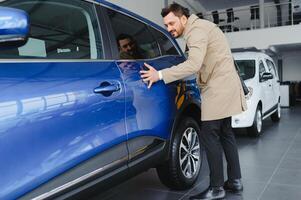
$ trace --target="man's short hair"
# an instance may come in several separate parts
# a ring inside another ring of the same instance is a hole
[[[119,42],[120,40],[129,39],[131,41],[133,41],[133,37],[131,35],[125,34],[121,33],[123,34],[118,35],[117,40],[116,38],[117,42],[119,48],[120,46]]]
[[[190,13],[189,9],[184,7],[177,3],[174,2],[167,7],[162,9],[161,14],[161,15],[163,18],[169,14],[171,12],[173,12],[175,16],[180,17],[184,16],[183,15],[187,17],[188,19],[190,15]]]

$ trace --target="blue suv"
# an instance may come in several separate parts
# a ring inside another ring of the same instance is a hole
[[[200,125],[200,94],[194,78],[180,81],[166,85],[162,82],[155,84],[150,90],[141,79],[139,71],[144,68],[144,61],[160,70],[182,62],[186,59],[173,38],[164,30],[155,24],[137,15],[104,1],[80,0],[5,0],[0,2],[0,161],[0,199],[63,199],[77,197],[84,192],[96,190],[101,191],[115,184],[149,168],[155,167],[162,182],[172,189],[186,189],[193,185],[199,174],[203,158],[199,139]],[[129,43],[124,46],[117,38],[121,35],[127,35]],[[122,52],[122,48],[133,47],[127,58],[122,58],[126,51]],[[134,53],[139,53],[139,57],[134,57]]]

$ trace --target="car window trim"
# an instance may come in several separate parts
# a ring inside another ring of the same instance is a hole
[[[103,49],[104,55],[104,59],[112,59],[113,55],[112,46],[111,48],[111,43],[110,39],[111,39],[108,26],[107,25],[105,17],[102,11],[101,6],[100,6],[96,3],[94,3],[95,13],[97,17],[98,25],[98,31],[99,31],[102,38],[106,38],[102,40]]]
[[[104,39],[105,36],[107,40],[107,35],[105,35],[106,31],[105,27],[102,27],[101,22],[98,16],[97,8],[95,7],[98,6],[94,3],[89,1],[85,1],[88,3],[91,3],[93,8],[92,7],[94,14],[96,18],[97,27],[95,29],[98,33],[100,37],[101,45],[100,49],[96,46],[98,54],[100,54],[100,51],[102,51],[102,57],[104,58],[99,58],[101,55],[96,56],[99,57],[96,59],[104,59],[106,58],[108,53],[106,47],[105,49],[104,41],[107,41],[105,40]],[[94,60],[92,59],[91,59],[89,60]]]
[[[173,55],[164,55],[162,56],[153,58],[145,59],[138,59],[134,60],[126,59],[122,59],[118,60],[114,59],[39,59],[0,59],[0,63],[35,63],[33,62],[40,63],[56,63],[67,62],[65,63],[71,62],[75,63],[76,62],[82,63],[83,62],[117,62],[115,61],[122,62],[133,62],[152,61],[160,59],[167,57],[171,57],[182,58],[182,56],[178,55],[177,56]]]

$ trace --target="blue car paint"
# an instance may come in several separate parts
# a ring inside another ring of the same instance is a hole
[[[125,62],[119,61],[66,62],[50,61],[40,62],[0,61],[0,89],[1,93],[0,100],[0,162],[6,165],[0,165],[0,172],[4,172],[0,180],[0,199],[15,199],[27,193],[42,184],[88,159],[125,141],[142,136],[154,136],[164,139],[169,139],[175,115],[180,107],[179,100],[182,96],[185,100],[194,99],[199,99],[199,92],[194,81],[190,81],[188,85],[178,82],[166,85],[162,82],[155,83],[150,90],[142,81],[139,72],[143,67],[143,62],[148,62],[159,70],[179,63],[185,60],[181,51],[182,56],[165,56],[157,59]],[[98,87],[104,81],[120,84],[121,90],[108,97],[93,93],[94,88]],[[131,13],[104,1],[98,1],[126,13]],[[162,28],[134,14],[133,15],[164,32]],[[124,144],[124,156],[128,156],[127,148]]]
[[[0,88],[1,92],[0,101],[0,153],[1,161],[0,172],[6,172],[1,175],[0,184],[0,199],[14,199],[50,179],[91,157],[115,145],[127,140],[125,128],[124,103],[125,90],[121,84],[121,91],[109,97],[105,97],[100,94],[96,94],[92,91],[103,81],[117,81],[122,82],[120,71],[114,63],[106,62],[48,63],[6,63],[0,62]],[[126,156],[127,156],[126,147],[124,147]]]
[[[161,81],[153,85],[151,89],[147,89],[147,85],[141,80],[139,71],[143,69],[144,61],[130,61],[128,62],[117,62],[117,64],[120,68],[123,75],[126,91],[126,121],[128,137],[130,139],[141,136],[154,136],[165,139],[168,139],[170,135],[175,114],[176,114],[176,108],[174,104],[176,97],[176,92],[177,82],[166,85]],[[183,62],[183,57],[174,58],[175,56],[168,56],[147,61],[147,63],[153,66],[158,70],[163,69],[177,63]]]
[[[0,7],[1,10],[0,15],[0,39],[8,39],[6,38],[10,35],[25,37],[29,32],[29,23],[28,25],[29,19],[27,13],[21,10],[19,10],[12,8],[8,8]]]

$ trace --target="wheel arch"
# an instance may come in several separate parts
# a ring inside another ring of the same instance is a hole
[[[201,105],[200,101],[194,100],[188,100],[190,101],[186,101],[178,111],[177,113],[173,124],[171,133],[169,141],[171,141],[174,137],[176,133],[177,128],[182,119],[186,117],[191,117],[198,122],[198,124],[201,128]],[[167,156],[171,155],[170,154],[171,148],[170,142],[169,142],[168,143],[168,149]]]

